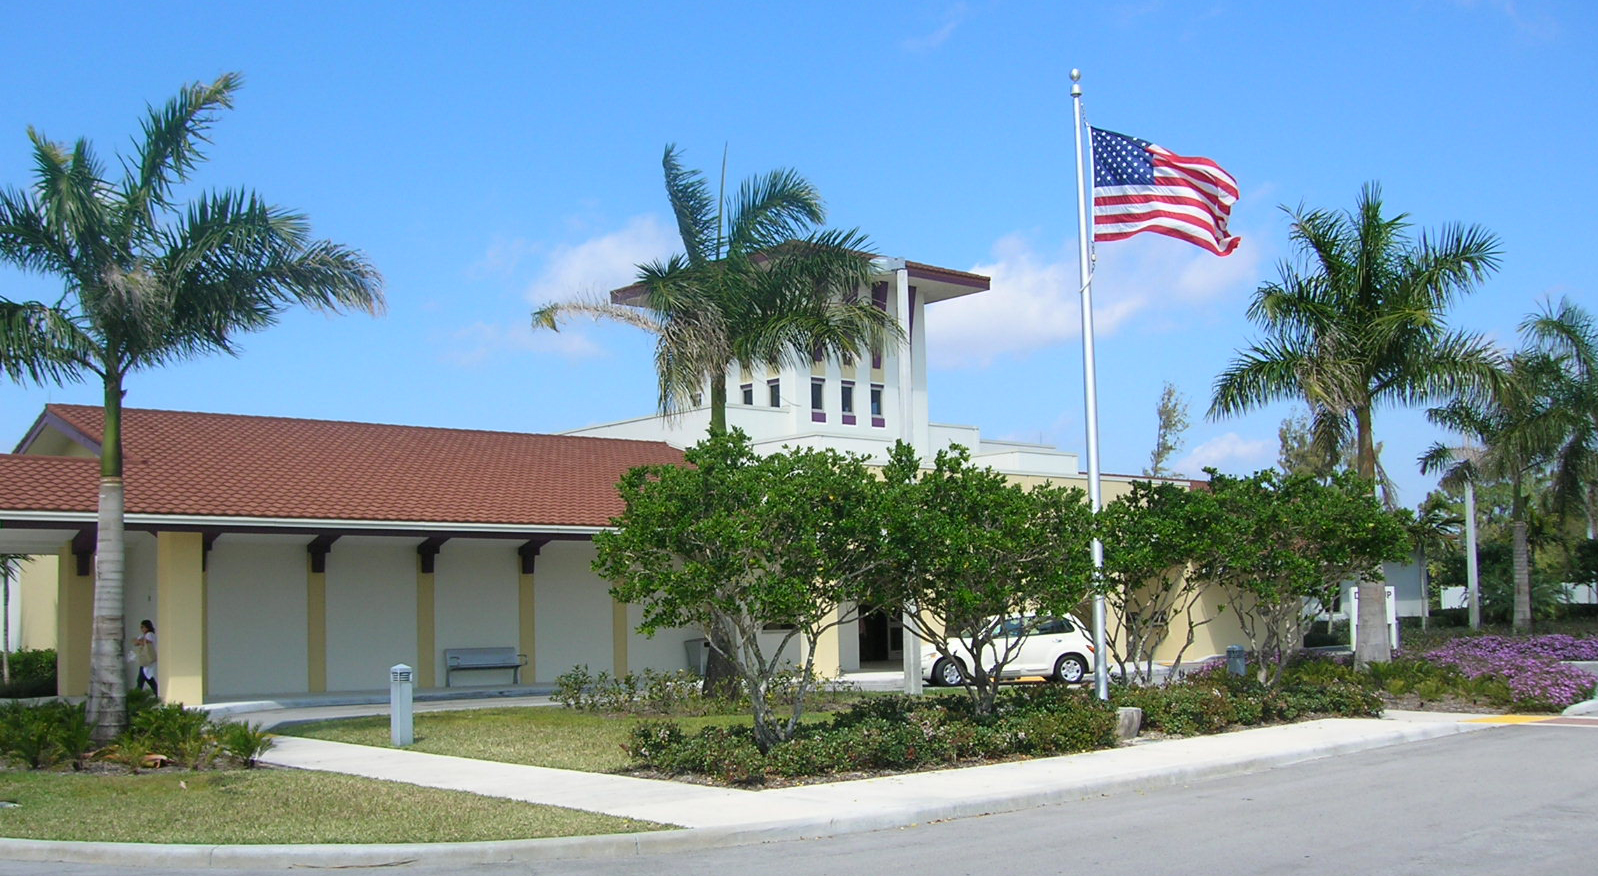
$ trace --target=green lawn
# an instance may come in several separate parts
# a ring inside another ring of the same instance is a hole
[[[561,808],[308,770],[261,770],[198,772],[164,771],[133,775],[96,775],[49,771],[0,773],[0,799],[21,805],[0,808],[0,837],[54,840],[213,844],[462,842],[632,832],[662,829],[663,825]]]
[[[423,713],[415,715],[415,742],[408,750],[510,763],[596,772],[618,772],[630,765],[623,749],[630,728],[641,719],[549,707],[468,710]],[[283,734],[372,746],[390,747],[390,727],[387,715],[292,725],[276,731]],[[690,734],[707,725],[750,724],[748,713],[672,718]],[[829,714],[807,712],[803,721],[827,720]]]

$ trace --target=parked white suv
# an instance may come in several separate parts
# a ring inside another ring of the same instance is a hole
[[[1074,683],[1084,681],[1092,672],[1094,648],[1080,621],[1069,615],[1057,616],[1039,615],[1008,618],[1003,621],[993,642],[986,650],[983,663],[990,673],[1011,640],[1019,639],[1000,675],[1001,679],[1043,675],[1059,682]],[[963,683],[972,664],[968,649],[959,638],[950,638],[945,644],[953,658],[943,657],[930,642],[922,646],[921,666],[926,667],[924,678],[933,685],[955,686]]]

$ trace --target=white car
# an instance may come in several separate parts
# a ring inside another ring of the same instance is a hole
[[[1087,678],[1092,672],[1094,648],[1080,621],[1070,615],[1056,616],[1039,615],[1009,618],[1004,620],[986,654],[983,665],[990,671],[1004,653],[1009,639],[1020,637],[1001,673],[1001,679],[1043,675],[1059,682],[1077,683]],[[971,665],[969,651],[959,638],[951,638],[945,644],[953,658],[942,656],[932,644],[923,644],[921,659],[925,679],[933,685],[954,686],[962,684]]]

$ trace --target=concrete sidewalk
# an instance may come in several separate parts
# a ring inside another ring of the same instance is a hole
[[[283,736],[263,760],[277,766],[338,772],[655,821],[686,829],[639,834],[481,843],[369,846],[177,846],[0,840],[0,857],[16,860],[62,861],[158,867],[376,866],[428,861],[458,864],[621,856],[884,829],[930,821],[1010,811],[1122,791],[1151,789],[1486,728],[1480,716],[1391,711],[1383,720],[1331,719],[1193,738],[1134,743],[1121,748],[1069,756],[761,791],[752,791],[508,764]],[[329,712],[375,711],[371,704],[278,709],[234,715],[266,723],[340,716]],[[522,704],[510,699],[467,702],[467,706]]]

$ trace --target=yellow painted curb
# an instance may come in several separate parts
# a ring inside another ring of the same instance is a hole
[[[1522,724],[1542,722],[1558,716],[1548,715],[1539,716],[1529,715],[1501,715],[1470,719],[1463,723],[1506,724]]]

